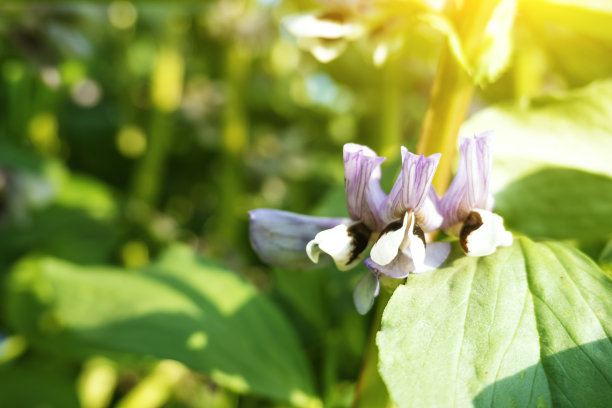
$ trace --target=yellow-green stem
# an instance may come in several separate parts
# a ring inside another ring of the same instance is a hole
[[[464,119],[473,93],[474,87],[468,75],[453,56],[448,46],[444,46],[440,59],[438,74],[435,79],[432,89],[430,102],[426,112],[421,132],[417,146],[417,153],[428,155],[439,152],[443,154],[435,174],[433,184],[436,190],[440,195],[444,192],[450,181],[451,171],[459,129]]]
[[[468,74],[453,55],[448,44],[444,44],[441,54],[437,72],[431,92],[430,99],[423,123],[417,147],[417,153],[424,154],[442,153],[442,157],[434,178],[433,184],[439,194],[443,194],[449,184],[459,129],[466,116],[474,90],[474,85]],[[470,60],[479,50],[485,29],[496,6],[500,0],[477,0],[468,2],[462,2],[462,9],[448,11],[452,15],[467,58]]]

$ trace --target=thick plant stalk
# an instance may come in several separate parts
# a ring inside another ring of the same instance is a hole
[[[456,143],[460,127],[464,120],[474,91],[474,85],[468,74],[455,57],[447,43],[443,46],[438,67],[438,71],[432,87],[429,104],[426,112],[417,147],[417,153],[424,154],[442,153],[442,157],[434,178],[433,184],[439,194],[443,194],[450,181],[453,159],[456,149]],[[466,55],[470,59],[479,49],[486,26],[499,0],[482,0],[470,2],[463,2],[464,8],[459,10],[451,11],[457,24],[457,30]]]
[[[426,112],[421,132],[417,146],[417,153],[429,155],[435,153],[441,152],[442,156],[433,181],[433,185],[439,195],[444,192],[450,181],[453,159],[456,148],[456,142],[460,126],[463,122],[474,91],[474,87],[468,75],[456,60],[447,46],[445,46],[440,57],[439,70],[432,88],[430,103]]]

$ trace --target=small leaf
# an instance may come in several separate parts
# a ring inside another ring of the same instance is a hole
[[[512,31],[516,12],[517,0],[502,0],[496,7],[487,25],[482,39],[481,44],[472,60],[473,71],[472,75],[475,83],[481,86],[494,82],[503,72],[510,63],[513,47]]]
[[[382,327],[377,339],[380,350],[380,370],[394,400],[401,407],[454,406],[459,407],[480,406],[510,406],[529,407],[542,406],[605,407],[612,398],[612,341],[612,280],[590,259],[578,251],[557,243],[537,243],[521,237],[511,247],[499,249],[495,254],[483,258],[460,257],[446,267],[427,274],[410,276],[406,284],[395,291],[383,315]]]
[[[501,0],[495,7],[480,39],[477,47],[474,52],[466,49],[467,38],[463,38],[451,20],[442,13],[426,13],[418,17],[423,21],[429,24],[447,37],[449,47],[454,57],[472,78],[474,82],[480,86],[484,86],[496,80],[504,71],[510,63],[513,47],[512,31],[517,4],[517,0]]]
[[[299,406],[317,406],[318,402],[313,396],[312,378],[303,351],[290,324],[272,303],[257,293],[254,288],[232,273],[195,255],[187,247],[173,247],[155,264],[138,272],[131,272],[109,267],[85,267],[48,257],[25,259],[13,269],[6,299],[6,309],[12,326],[24,335],[35,345],[75,356],[130,354],[174,359],[207,374],[220,384],[236,392],[248,392],[287,401]]]

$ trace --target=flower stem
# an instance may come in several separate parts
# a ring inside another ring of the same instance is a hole
[[[384,408],[393,406],[385,385],[378,371],[378,352],[376,344],[376,336],[381,324],[382,316],[384,310],[394,290],[404,280],[399,280],[385,279],[384,285],[376,302],[376,307],[372,321],[368,340],[359,377],[356,385],[352,408],[360,408],[377,407]]]

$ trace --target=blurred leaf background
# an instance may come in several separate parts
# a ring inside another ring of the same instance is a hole
[[[414,151],[445,39],[460,45],[462,40],[437,14],[443,1],[379,1],[368,34],[350,42],[338,58],[324,65],[300,47],[281,22],[285,16],[305,11],[362,2],[251,0],[226,0],[191,2],[122,2],[54,3],[4,2],[0,7],[0,240],[0,406],[169,407],[350,406],[368,337],[370,318],[357,315],[350,296],[363,268],[340,274],[332,268],[303,273],[271,269],[258,260],[248,242],[248,209],[268,207],[328,216],[345,215],[341,147],[348,141],[367,144],[397,164],[400,143]],[[474,71],[477,87],[463,135],[495,128],[502,146],[518,146],[516,152],[502,147],[495,159],[498,209],[513,229],[531,236],[568,240],[608,266],[612,228],[610,206],[612,81],[612,9],[601,2],[520,1],[508,27],[502,14],[502,46],[493,34],[491,46],[478,57],[486,69]],[[393,165],[382,168],[388,186],[395,172]],[[541,154],[561,136],[563,141],[550,155]],[[588,210],[575,212],[585,195],[590,197]],[[541,187],[561,178],[567,182],[546,190]],[[545,145],[533,144],[536,132]]]

